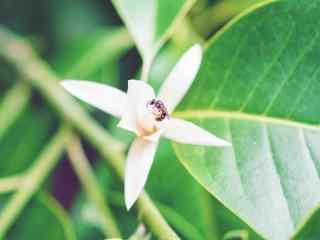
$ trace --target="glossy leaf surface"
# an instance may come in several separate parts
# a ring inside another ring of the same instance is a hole
[[[320,153],[319,149],[320,139],[320,114],[319,110],[320,94],[320,74],[318,64],[320,53],[319,31],[316,27],[320,10],[320,2],[316,0],[309,1],[307,6],[296,0],[272,1],[248,12],[235,20],[208,43],[201,69],[198,76],[176,115],[193,121],[208,130],[232,142],[233,148],[211,148],[182,145],[174,145],[179,158],[192,175],[212,194],[264,236],[273,239],[289,239],[311,211],[320,201]]]

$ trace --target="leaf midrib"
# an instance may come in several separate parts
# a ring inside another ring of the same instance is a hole
[[[223,111],[200,109],[201,110],[191,110],[177,111],[173,113],[174,118],[175,117],[191,119],[206,119],[204,118],[213,119],[223,118],[232,119],[243,120],[259,122],[272,124],[276,124],[290,127],[307,129],[316,131],[320,131],[320,125],[314,125],[306,123],[295,121],[291,119],[283,119],[274,117],[270,117],[265,115],[258,115],[245,113],[241,112]]]

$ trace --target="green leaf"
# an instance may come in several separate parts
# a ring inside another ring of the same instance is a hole
[[[31,93],[31,89],[23,83],[17,83],[17,84],[13,86],[10,90],[7,91],[3,99],[0,99],[0,127],[1,125],[0,132],[0,140],[1,142],[1,138],[8,129],[15,121],[23,111],[27,104],[29,100]],[[11,111],[14,107],[15,111]]]
[[[86,79],[99,81],[110,84],[114,84],[114,82],[109,80],[112,79],[112,73],[104,72],[107,79],[100,79],[103,74],[102,70],[108,67],[108,71],[117,70],[114,63],[133,43],[127,31],[123,28],[116,29],[112,29],[96,31],[89,35],[86,35],[81,38],[79,38],[67,45],[65,49],[62,50],[60,55],[57,56],[55,61],[56,69],[64,78],[79,79]]]
[[[176,25],[181,21],[195,1],[193,0],[141,0],[137,1],[127,0],[112,0],[113,3],[122,19],[131,33],[137,45],[137,47],[145,62],[151,62],[156,53],[168,37]]]
[[[55,58],[54,63],[54,68],[63,79],[80,79],[98,82],[113,86],[119,86],[119,76],[118,62],[121,55],[133,45],[133,43],[128,32],[123,28],[108,28],[106,29],[95,31],[91,34],[80,37],[66,45]],[[96,109],[81,101],[78,102],[92,112],[96,110]]]
[[[58,240],[62,239],[69,240],[75,240],[75,234],[72,226],[67,214],[55,199],[48,194],[41,193],[32,200],[24,210],[16,222],[10,230],[8,234],[8,239],[20,240],[27,239],[39,239]]]
[[[156,202],[162,214],[169,223],[183,239],[212,239],[222,239],[223,235],[227,232],[234,229],[244,229],[250,232],[251,239],[258,239],[254,233],[225,207],[216,201],[188,174],[183,169],[174,155],[173,151],[168,141],[163,138],[160,143],[153,166],[152,167],[146,188],[147,191]]]
[[[50,111],[39,106],[36,107],[28,105],[16,122],[12,125],[1,139],[0,144],[0,154],[3,161],[0,161],[0,177],[4,177],[21,173],[26,169],[28,169],[41,151],[42,148],[50,137],[54,128],[55,118]]]
[[[293,239],[298,240],[302,239],[305,240],[317,240],[319,237],[319,229],[320,215],[319,206],[318,206],[311,215],[307,218],[303,224],[301,224],[299,229],[293,238]]]
[[[105,195],[108,201],[113,205],[112,209],[122,234],[127,238],[132,235],[135,230],[137,226],[137,222],[135,213],[133,211],[127,212],[125,208],[123,199],[113,198],[111,191],[114,191],[115,187],[117,192],[123,191],[122,189],[118,189],[123,186],[116,179],[116,178],[109,169],[107,169],[105,164],[103,161],[99,161],[95,169],[95,171],[101,186],[105,186],[101,190]],[[88,199],[83,191],[77,196],[77,197],[73,206],[71,214],[75,225],[76,235],[77,233],[77,239],[83,240],[90,239],[103,239],[103,228],[101,219],[101,215],[99,211],[92,202]]]
[[[175,116],[191,120],[211,132],[232,142],[233,147],[225,148],[190,146],[175,144],[176,153],[183,164],[194,177],[214,196],[263,236],[269,239],[288,239],[293,236],[297,228],[320,201],[320,154],[319,150],[320,136],[320,114],[319,110],[320,90],[319,69],[320,47],[320,32],[317,27],[318,17],[320,13],[320,0],[310,0],[307,5],[297,0],[272,1],[254,8],[237,18],[208,43],[199,75]]]
[[[162,140],[158,149],[156,157],[153,165],[150,174],[146,188],[151,197],[161,203],[160,209],[164,214],[170,217],[173,226],[177,223],[186,222],[188,226],[187,228],[183,227],[177,229],[185,239],[215,239],[214,235],[215,233],[208,232],[206,237],[206,224],[212,224],[210,230],[215,230],[211,219],[212,216],[207,215],[211,210],[209,204],[206,204],[206,195],[202,188],[185,172],[174,155],[174,153],[168,141]],[[168,179],[171,179],[169,184]]]

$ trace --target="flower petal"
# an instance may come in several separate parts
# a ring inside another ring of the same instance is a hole
[[[125,173],[125,202],[128,211],[137,199],[139,195],[142,191],[147,180],[148,175],[153,161],[157,146],[157,142],[148,141],[141,138],[136,138],[130,148],[126,164]]]
[[[182,99],[190,87],[192,83],[195,78],[200,66],[202,57],[202,50],[200,45],[197,44],[192,47],[186,52],[175,66],[163,84],[159,92],[158,98],[164,102],[170,114]]]
[[[125,109],[121,120],[117,126],[133,132],[138,133],[138,129],[137,122],[139,115],[138,117],[139,112],[141,112],[140,108],[146,108],[146,106],[149,100],[154,99],[155,95],[153,88],[145,82],[137,80],[129,80],[128,82],[127,101],[126,99]]]
[[[185,144],[203,145],[208,146],[217,146],[221,147],[228,146],[232,145],[226,141],[215,136],[207,131],[192,123],[184,120],[179,119],[171,118],[168,123],[162,135],[172,140]]]
[[[117,117],[121,117],[123,111],[125,106],[126,94],[120,90],[106,85],[94,82],[87,81],[73,80],[65,80],[60,82],[61,84],[69,93],[78,98],[105,112]]]

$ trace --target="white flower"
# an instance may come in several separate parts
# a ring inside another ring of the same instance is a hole
[[[125,169],[125,200],[128,211],[136,200],[143,189],[154,158],[160,135],[180,143],[210,146],[231,146],[228,142],[218,138],[207,131],[190,122],[181,119],[177,119],[170,116],[174,109],[184,96],[191,85],[198,71],[201,62],[202,52],[200,45],[195,45],[188,50],[176,65],[164,83],[156,97],[153,88],[143,81],[129,80],[127,94],[115,88],[105,85],[87,81],[67,80],[61,82],[62,86],[73,95],[90,104],[112,115],[121,119],[118,126],[136,134],[137,136],[131,146],[129,151]]]

